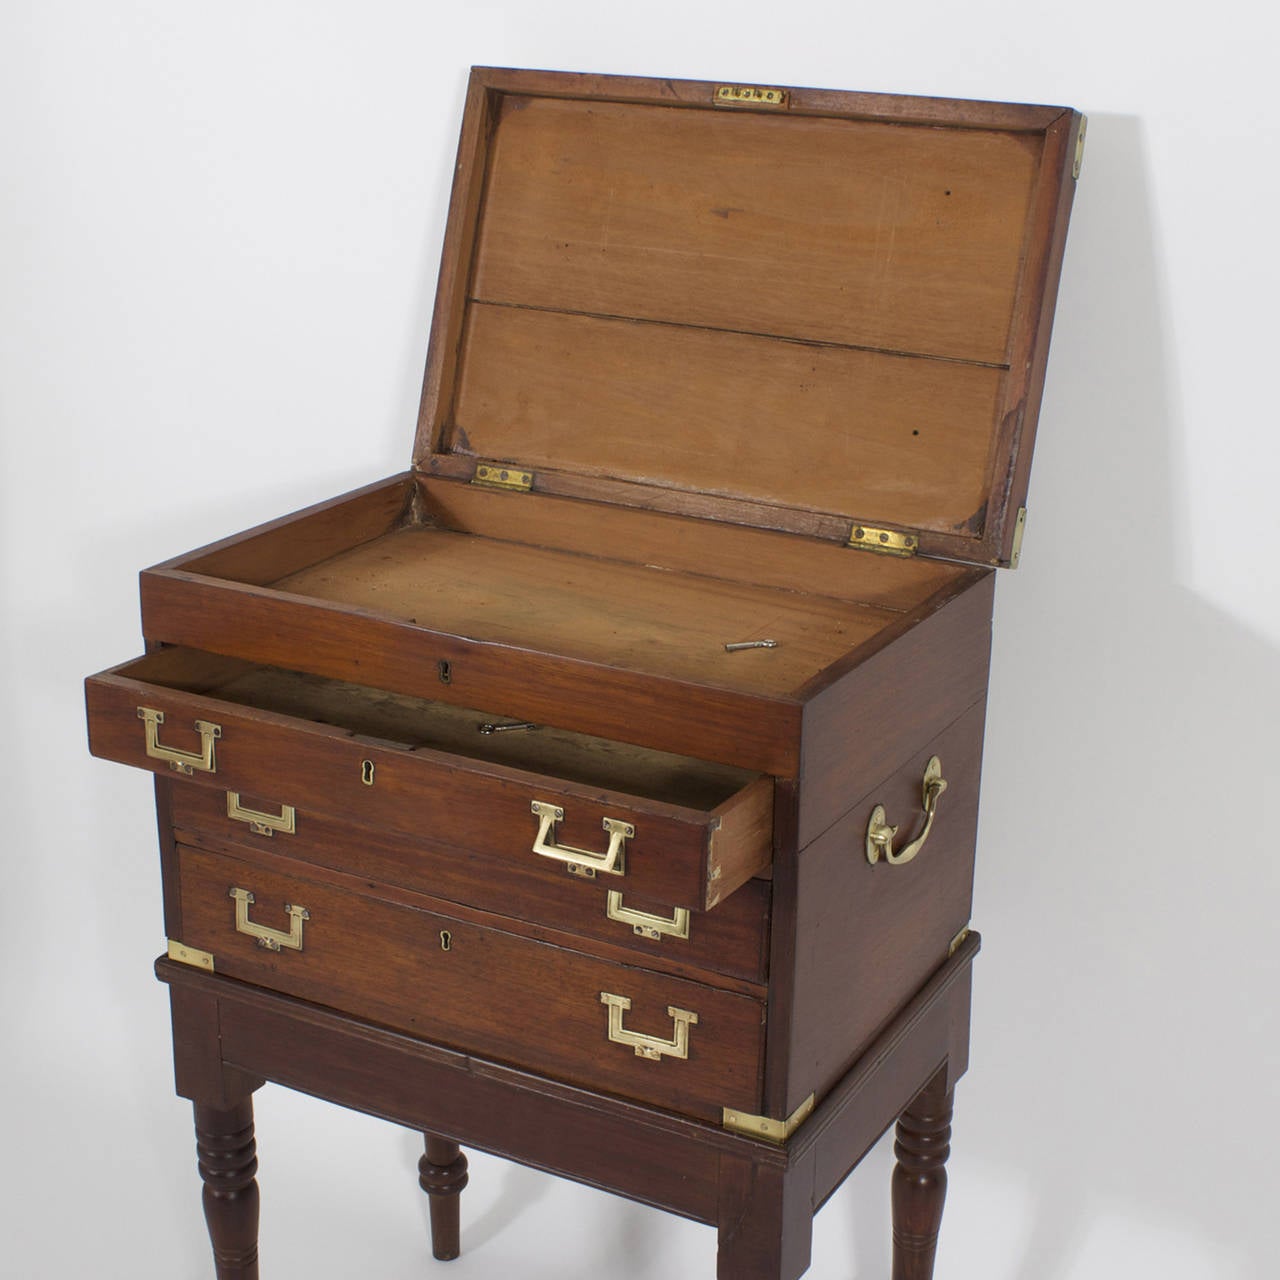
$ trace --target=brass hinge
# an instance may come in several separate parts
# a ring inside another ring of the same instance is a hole
[[[475,485],[522,492],[531,490],[534,477],[534,472],[494,463],[479,463],[471,482]]]
[[[167,940],[167,954],[169,959],[181,963],[204,970],[211,973],[215,971],[214,957],[211,953],[187,946],[173,940]]]
[[[788,1140],[815,1108],[815,1094],[810,1094],[786,1120],[776,1120],[766,1117],[747,1114],[728,1108],[723,1109],[723,1126],[733,1131],[777,1143],[782,1143]]]
[[[1010,568],[1016,569],[1019,564],[1028,509],[1024,506],[1018,509],[1015,525],[1010,556]]]
[[[950,959],[970,935],[971,929],[967,926],[960,930],[950,942],[947,955]]]
[[[910,557],[915,555],[918,548],[918,537],[913,534],[855,524],[852,529],[848,542],[849,546],[874,552],[902,557]]]
[[[1081,172],[1088,122],[1087,117],[1082,116],[1075,146],[1073,165],[1073,179],[1078,179]]]

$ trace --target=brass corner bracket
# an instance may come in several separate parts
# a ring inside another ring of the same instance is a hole
[[[727,1108],[723,1110],[723,1127],[735,1132],[780,1144],[786,1142],[815,1109],[815,1094],[810,1094],[786,1120],[777,1120],[762,1116],[752,1115]]]
[[[167,941],[167,956],[171,960],[212,973],[215,969],[214,957],[211,953],[187,946],[171,939]]]

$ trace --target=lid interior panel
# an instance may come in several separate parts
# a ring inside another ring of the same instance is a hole
[[[1006,555],[1006,515],[1026,490],[1008,483],[1020,449],[1029,451],[1036,415],[1027,380],[1048,349],[1040,307],[1055,282],[1066,210],[1062,139],[1073,112],[948,102],[944,120],[903,113],[899,98],[794,91],[783,109],[717,109],[710,86],[630,81],[590,78],[498,71],[483,102],[483,128],[464,129],[464,184],[455,195],[456,250],[445,249],[449,283],[429,368],[418,464],[437,475],[469,479],[477,461],[498,461],[537,471],[536,489],[831,537],[831,520],[916,531],[933,554],[990,563]]]

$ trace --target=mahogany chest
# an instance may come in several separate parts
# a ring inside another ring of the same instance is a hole
[[[177,1091],[192,1100],[218,1277],[257,1276],[257,1212],[251,1093],[267,1079],[422,1129],[436,1256],[456,1257],[467,1144],[718,1226],[720,1280],[795,1280],[808,1266],[812,1216],[887,1126],[899,1122],[894,1202],[895,1276],[929,1277],[942,1206],[952,1087],[967,1065],[973,874],[995,567],[1016,564],[1056,289],[1085,123],[1073,110],[771,87],[476,69],[468,92],[411,470],[143,572],[144,655],[86,682],[91,751],[155,774],[168,946],[156,969],[171,991]]]

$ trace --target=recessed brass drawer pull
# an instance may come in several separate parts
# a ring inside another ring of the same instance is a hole
[[[866,855],[870,863],[875,864],[882,854],[891,865],[901,865],[911,862],[921,850],[930,834],[936,812],[937,800],[948,786],[942,776],[939,757],[935,756],[928,760],[922,782],[922,805],[926,819],[923,831],[916,839],[896,853],[891,845],[899,827],[887,825],[885,809],[882,805],[876,805],[871,814],[866,834]]]
[[[284,949],[303,951],[303,923],[310,919],[309,911],[303,907],[286,904],[285,909],[290,918],[290,929],[288,933],[254,923],[249,918],[249,907],[256,902],[253,892],[233,886],[228,895],[236,901],[236,930],[256,939],[259,945],[268,950],[278,952]]]
[[[636,1056],[656,1061],[666,1056],[684,1060],[688,1058],[690,1026],[699,1023],[698,1014],[669,1006],[667,1012],[674,1022],[674,1034],[670,1040],[629,1031],[623,1027],[623,1015],[633,1007],[630,998],[601,991],[599,1000],[609,1008],[608,1040],[633,1048]]]
[[[260,835],[271,837],[276,830],[284,834],[296,834],[296,814],[293,806],[281,805],[281,814],[275,815],[251,809],[241,805],[239,792],[229,792],[227,794],[227,812],[229,818],[247,823],[252,831]]]
[[[164,712],[140,706],[136,709],[138,717],[144,721],[146,749],[146,756],[166,761],[174,771],[190,776],[196,771],[211,773],[216,772],[215,751],[215,740],[221,737],[221,726],[202,720],[195,720],[195,728],[201,739],[201,751],[197,753],[162,746],[158,739],[158,728],[165,720]]]
[[[691,912],[686,908],[674,909],[673,917],[654,915],[623,906],[623,894],[619,891],[611,890],[608,894],[606,915],[608,919],[631,925],[636,935],[654,940],[660,940],[664,936],[680,939],[689,939]]]
[[[602,827],[610,836],[607,850],[602,854],[555,843],[554,825],[565,818],[563,808],[546,802],[535,800],[531,802],[531,812],[539,818],[539,829],[533,845],[533,851],[541,856],[565,863],[571,873],[593,879],[599,872],[619,876],[625,872],[624,857],[626,839],[634,837],[634,828],[631,824],[609,817],[602,818]]]

